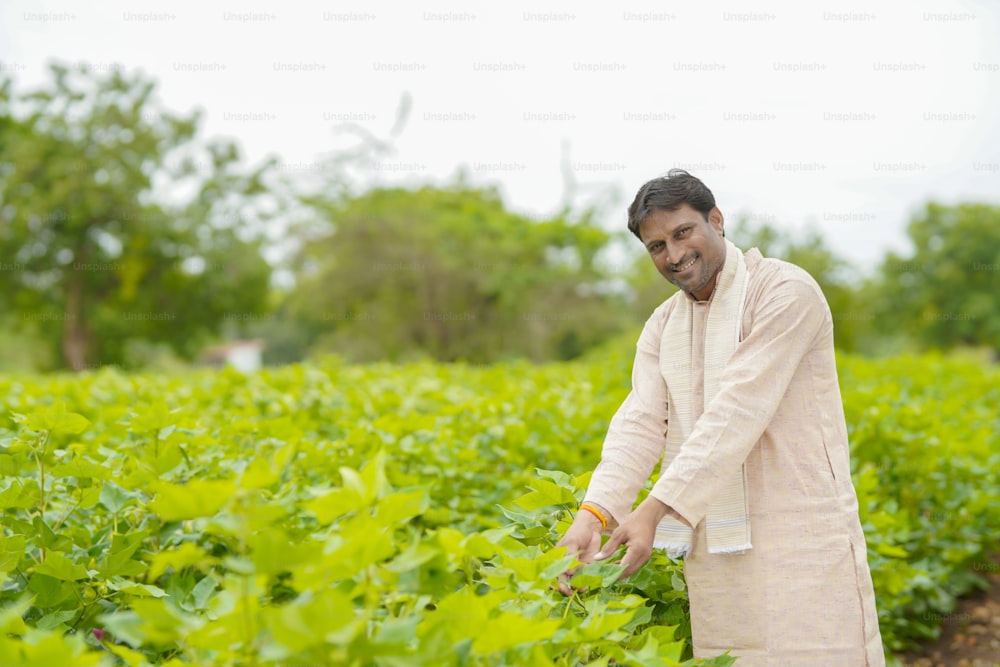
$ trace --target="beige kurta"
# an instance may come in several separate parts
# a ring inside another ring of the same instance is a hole
[[[703,393],[705,320],[712,300],[694,304],[692,352],[695,427],[671,466],[662,474],[651,493],[695,527],[693,549],[685,560],[695,657],[711,657],[730,649],[740,667],[883,667],[884,659],[864,536],[859,522],[857,498],[850,476],[848,439],[835,364],[831,313],[819,287],[805,271],[785,262],[765,258],[754,248],[745,253],[749,284],[739,346],[724,370],[718,395],[706,406]],[[677,300],[691,296],[679,292],[655,310],[638,340],[632,390],[612,420],[586,499],[606,507],[619,522],[630,512],[639,491],[664,453],[668,390],[660,370],[661,334]],[[744,461],[747,468],[752,549],[741,555],[710,555],[706,549],[703,518],[721,486]]]

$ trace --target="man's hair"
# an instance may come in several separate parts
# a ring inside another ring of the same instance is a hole
[[[686,204],[702,214],[707,223],[710,211],[716,206],[714,195],[704,183],[684,170],[675,168],[670,170],[666,176],[653,179],[644,184],[638,191],[628,210],[628,229],[641,240],[639,229],[643,221],[656,210],[674,211]]]

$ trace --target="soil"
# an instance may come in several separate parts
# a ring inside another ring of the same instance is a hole
[[[898,655],[904,667],[1000,667],[1000,554],[993,557],[993,563],[984,565],[984,573],[991,584],[987,590],[977,592],[958,601],[955,611],[944,618],[939,639],[922,646],[919,650]]]

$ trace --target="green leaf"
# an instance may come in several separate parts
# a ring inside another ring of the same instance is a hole
[[[45,562],[36,568],[36,573],[47,575],[59,580],[68,581],[75,581],[89,578],[85,567],[69,558],[59,551],[52,551],[47,553]]]
[[[333,490],[326,494],[305,503],[304,508],[314,514],[321,525],[326,525],[347,514],[367,506],[364,498],[352,489],[342,488]]]
[[[79,612],[75,610],[58,610],[45,615],[35,623],[35,627],[44,630],[55,630],[64,631],[68,629],[65,624],[72,620],[77,616]]]
[[[237,488],[233,482],[222,480],[193,480],[183,485],[166,482],[156,482],[153,486],[157,496],[149,504],[149,508],[165,521],[175,521],[212,516],[228,503]]]
[[[437,557],[440,553],[438,550],[425,543],[414,542],[406,549],[400,553],[387,564],[384,567],[388,570],[395,572],[405,572],[416,569]]]
[[[67,477],[90,478],[105,480],[111,479],[113,475],[112,471],[106,467],[81,458],[77,458],[69,462],[57,465],[51,467],[49,474],[54,477]]]
[[[419,616],[414,615],[406,617],[385,619],[377,628],[372,641],[376,644],[393,644],[404,645],[412,642],[416,636],[416,630],[418,625],[421,620]]]
[[[636,613],[634,609],[614,612],[609,612],[606,604],[601,603],[588,611],[588,615],[579,625],[574,628],[567,641],[580,642],[584,643],[605,639],[608,635],[629,623]]]
[[[545,640],[553,636],[561,624],[559,619],[529,618],[513,612],[503,612],[488,621],[488,631],[479,633],[472,645],[473,650],[482,655],[490,655],[517,645]]]
[[[364,612],[355,609],[349,597],[341,592],[327,589],[314,595],[310,594],[277,609],[269,609],[266,616],[268,628],[278,643],[295,652],[303,651],[312,646],[328,642],[334,645],[348,646],[352,639],[362,633],[367,620]]]
[[[194,609],[208,609],[208,602],[215,593],[219,585],[217,580],[209,574],[201,578],[191,591],[191,601]]]
[[[885,556],[906,559],[909,555],[907,551],[901,547],[883,542],[879,542],[875,547],[877,552]]]
[[[38,631],[29,633],[30,641],[26,641],[21,644],[24,665],[38,666],[57,665],[73,665],[73,667],[96,667],[103,662],[103,656],[99,653],[88,651],[87,647],[82,638],[77,635],[64,636],[62,632],[48,632]]]
[[[308,544],[296,544],[290,538],[285,531],[275,527],[270,527],[258,531],[246,541],[251,550],[251,560],[257,573],[264,574],[276,574],[286,571],[312,556],[318,556],[316,546]]]
[[[240,479],[240,487],[246,489],[261,489],[270,487],[279,480],[279,474],[273,471],[271,463],[266,459],[261,456],[252,460],[243,472]]]
[[[19,457],[8,454],[0,454],[0,478],[7,478],[16,476],[22,473],[27,467],[24,462],[24,457]]]
[[[109,589],[122,592],[141,597],[149,597],[160,598],[164,597],[168,594],[157,586],[142,584],[120,577],[113,577],[107,580],[107,585]]]
[[[483,633],[491,631],[488,621],[491,613],[502,601],[497,595],[490,593],[480,596],[467,587],[442,598],[433,612],[427,614],[418,627],[418,636],[423,637],[436,628],[441,628],[451,637],[456,640],[476,637]]]
[[[149,580],[154,581],[164,574],[169,568],[177,572],[188,567],[195,567],[199,569],[206,569],[213,566],[218,560],[211,556],[202,548],[191,542],[184,542],[178,546],[170,550],[160,552],[154,555],[150,563],[148,573]]]
[[[35,595],[33,603],[41,609],[53,608],[70,599],[79,600],[74,582],[62,580],[36,571],[31,577],[26,588]]]
[[[37,515],[32,519],[32,525],[34,529],[34,541],[37,546],[44,549],[48,552],[56,551],[67,552],[73,550],[73,544],[71,539],[64,535],[56,534],[47,523],[43,520],[41,516]]]
[[[556,505],[565,505],[576,506],[576,500],[571,490],[546,479],[532,479],[527,484],[535,490],[514,500],[518,506],[528,510],[533,510]]]
[[[76,503],[77,510],[86,510],[95,506],[100,501],[100,493],[104,484],[99,485],[95,485],[84,488],[78,488],[73,491],[74,496],[78,496]]]
[[[538,477],[549,480],[558,486],[572,491],[575,485],[573,476],[566,472],[558,470],[548,470],[540,468],[535,468],[535,472]]]
[[[15,569],[25,554],[26,539],[24,535],[17,535],[5,536],[0,533],[0,572],[9,572]]]
[[[131,649],[124,645],[109,642],[105,644],[108,650],[120,658],[129,667],[146,667],[151,664],[144,653]]]
[[[33,602],[30,597],[24,596],[17,601],[7,606],[0,610],[0,633],[15,635],[24,635],[27,631],[27,627],[24,622],[23,617]]]
[[[162,401],[157,401],[151,404],[146,404],[142,412],[132,416],[130,423],[131,428],[136,432],[141,433],[154,432],[159,436],[163,429],[175,425],[175,414],[178,410],[169,410]]]
[[[146,571],[146,565],[131,558],[142,544],[148,533],[144,530],[122,535],[113,535],[112,543],[105,557],[104,562],[99,568],[100,575],[105,578],[112,578],[120,575],[129,576],[135,576]]]
[[[100,491],[100,503],[107,509],[113,513],[117,513],[129,505],[137,504],[141,498],[141,494],[137,492],[128,492],[113,482],[106,482],[102,487]]]
[[[77,434],[86,429],[90,422],[80,414],[66,411],[64,403],[58,402],[50,407],[38,409],[24,418],[23,423],[29,429],[37,432],[44,431],[52,433]]]
[[[144,626],[144,621],[139,615],[132,611],[119,611],[100,615],[98,619],[105,629],[111,633],[116,640],[125,642],[134,649],[139,649],[146,640],[147,636]]]
[[[147,641],[158,643],[167,643],[174,642],[184,637],[189,633],[203,627],[208,619],[190,614],[184,612],[168,602],[168,598],[143,597],[131,599],[130,604],[133,611],[142,619],[142,623],[137,628]],[[112,614],[100,617],[110,630],[112,623],[109,617],[116,617]]]
[[[33,479],[22,480],[20,479],[13,479],[7,487],[2,491],[0,491],[0,510],[5,509],[20,508],[24,509],[36,506],[40,500],[40,489],[38,483]]]
[[[389,524],[394,524],[409,520],[413,517],[423,513],[429,505],[429,499],[426,489],[393,493],[380,498],[376,505],[376,516],[381,520]]]

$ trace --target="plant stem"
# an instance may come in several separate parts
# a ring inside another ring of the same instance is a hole
[[[45,475],[45,463],[44,456],[48,438],[48,431],[42,431],[40,437],[39,444],[35,452],[36,460],[39,471],[39,479],[40,497],[38,506],[42,523],[44,523],[44,515],[46,508]],[[39,557],[40,563],[44,564],[46,553],[44,543],[39,548]]]
[[[69,508],[65,514],[59,520],[53,527],[53,532],[58,531],[70,515],[74,511],[79,507],[82,502],[82,493],[80,499],[76,504]]]
[[[244,612],[245,638],[244,648],[250,665],[257,665],[256,655],[253,650],[254,636],[254,628],[252,614],[249,604],[250,594],[250,575],[243,575],[243,595],[242,604]]]
[[[44,522],[44,514],[46,507],[45,482],[45,464],[44,460],[45,448],[47,443],[48,435],[48,431],[43,431],[39,443],[38,447],[35,452],[36,460],[39,469],[40,489],[39,509],[41,514],[42,519]]]

